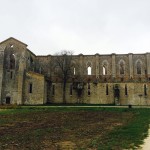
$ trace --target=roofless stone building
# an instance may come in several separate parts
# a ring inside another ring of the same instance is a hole
[[[92,55],[85,55],[81,54],[77,55],[73,55],[72,63],[74,64],[73,70],[73,74],[70,78],[67,83],[66,99],[66,103],[77,103],[100,104],[107,104],[126,105],[130,104],[135,105],[150,105],[150,53],[136,54],[128,53],[130,54],[116,54],[114,53],[109,55],[102,55],[98,54]],[[57,103],[62,103],[62,83],[57,74],[58,68],[55,66],[54,68],[53,62],[56,56],[51,55],[43,56],[37,56],[28,49],[26,44],[12,37],[0,43],[0,104],[34,104]]]

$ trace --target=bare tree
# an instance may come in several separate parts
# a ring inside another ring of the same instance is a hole
[[[57,76],[62,80],[63,86],[63,103],[66,103],[66,86],[67,82],[69,79],[69,78],[73,76],[73,67],[72,58],[73,58],[72,56],[73,52],[71,51],[64,51],[66,50],[62,51],[59,53],[57,53],[54,59],[54,64],[55,64],[54,66],[58,69],[56,73]]]

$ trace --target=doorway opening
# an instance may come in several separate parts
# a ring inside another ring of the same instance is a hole
[[[6,97],[6,104],[10,104],[10,102],[11,98],[10,97]]]

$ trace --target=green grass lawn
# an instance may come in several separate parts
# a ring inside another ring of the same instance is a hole
[[[0,110],[0,149],[42,149],[51,148],[52,150],[65,148],[64,149],[70,148],[75,149],[85,150],[89,148],[93,149],[106,150],[112,149],[116,150],[127,149],[131,148],[134,149],[143,143],[143,139],[148,135],[148,130],[150,122],[150,109],[146,108],[117,108],[95,107],[65,107],[33,106],[10,106],[9,109],[5,108]]]

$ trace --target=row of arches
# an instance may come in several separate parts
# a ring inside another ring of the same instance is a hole
[[[7,55],[6,60],[7,64],[6,62],[6,69],[8,69],[12,70],[16,68],[16,55],[13,53],[11,53]],[[30,66],[31,68],[34,64],[33,59],[30,55],[30,57],[28,57],[28,59],[30,63]]]
[[[118,67],[117,65],[119,72],[120,75],[124,75],[126,71],[126,64],[124,60],[120,60],[118,63]],[[142,69],[143,65],[141,64],[143,64],[141,60],[137,60],[135,63],[135,73],[140,75],[141,73],[142,75]],[[104,62],[103,60],[101,67],[102,65],[102,75],[108,75],[108,69],[112,66],[109,66],[109,64],[107,60],[105,60]],[[89,63],[88,61],[87,66],[87,74],[90,75],[91,75],[92,69],[92,63]]]
[[[119,74],[122,75],[124,75],[126,71],[124,70],[126,69],[125,66],[126,65],[124,61],[120,61],[118,65],[119,70]],[[138,75],[142,74],[142,63],[139,59],[135,64],[136,72],[136,74],[140,74]],[[102,63],[102,75],[108,75],[109,63],[105,61],[106,62]],[[86,63],[88,64],[87,67],[87,75],[92,75],[92,67],[91,63]],[[73,67],[73,74],[76,75],[76,69],[77,68]],[[55,68],[55,71],[58,72],[58,68]]]

